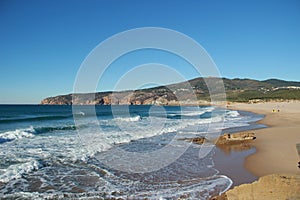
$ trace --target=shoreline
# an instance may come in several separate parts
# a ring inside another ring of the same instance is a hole
[[[254,130],[257,138],[252,143],[252,144],[256,150],[253,154],[248,155],[244,160],[244,168],[250,173],[258,177],[259,179],[250,183],[237,185],[216,197],[211,198],[211,200],[259,199],[300,199],[300,170],[298,167],[298,163],[300,160],[300,105],[300,101],[295,101],[291,102],[270,102],[253,104],[241,103],[232,103],[228,108],[228,109],[252,112],[258,114],[263,114],[265,117],[255,123],[260,124],[266,124],[268,127],[261,129]]]
[[[255,133],[258,138],[251,143],[256,148],[256,152],[246,157],[244,166],[247,170],[255,175],[255,176],[260,177],[271,174],[277,173],[300,174],[300,171],[297,164],[300,160],[295,144],[300,143],[300,102],[269,102],[265,103],[250,104],[242,103],[234,103],[228,108],[231,109],[247,111],[265,115],[265,118],[255,123],[261,123],[267,125],[267,128],[259,129],[255,130]],[[274,108],[276,112],[272,112]]]

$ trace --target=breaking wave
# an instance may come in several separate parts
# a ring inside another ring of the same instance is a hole
[[[119,117],[113,119],[116,121],[131,122],[136,122],[141,120],[141,118],[138,114],[137,116],[129,117]]]
[[[66,126],[48,127],[36,127],[30,126],[29,128],[23,129],[17,129],[13,131],[9,131],[1,133],[0,134],[0,144],[5,142],[9,142],[14,140],[18,140],[24,138],[32,138],[36,135],[46,133],[57,131],[62,131],[75,130],[79,127],[77,127],[74,125],[68,125],[70,126]],[[85,126],[80,126],[83,127]]]

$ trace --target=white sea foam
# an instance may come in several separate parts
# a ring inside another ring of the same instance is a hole
[[[139,115],[132,117],[115,118],[114,120],[103,120],[103,123],[107,126],[117,126],[111,130],[101,130],[95,123],[93,127],[88,126],[83,130],[84,134],[79,134],[80,140],[78,141],[75,136],[59,137],[59,135],[47,136],[46,139],[42,137],[37,138],[31,141],[32,146],[36,143],[36,147],[32,149],[27,147],[28,153],[34,155],[34,153],[45,156],[46,155],[50,156],[52,151],[54,154],[68,158],[74,161],[79,160],[86,161],[88,157],[93,157],[96,153],[108,150],[116,144],[129,142],[132,140],[137,140],[143,138],[151,137],[167,133],[179,133],[183,135],[186,131],[187,128],[187,134],[199,134],[198,125],[203,126],[207,128],[208,124],[218,130],[231,127],[247,125],[246,123],[239,123],[232,121],[231,123],[227,122],[222,126],[218,123],[225,119],[221,116],[217,116],[210,118],[198,119],[200,118],[175,120],[171,119],[167,119],[163,123],[163,127],[161,118],[157,117],[145,117],[142,119]],[[11,131],[0,134],[0,138],[13,139],[29,138],[34,137],[35,129],[31,127],[27,129],[18,129],[14,131]],[[234,120],[234,116],[239,116],[238,112],[230,111],[225,114]],[[213,108],[205,108],[204,111],[192,111],[189,113],[200,114],[199,112],[213,111]],[[37,147],[42,145],[48,147],[47,151],[42,149]],[[127,129],[117,129],[123,126]],[[25,141],[23,145],[28,145]],[[128,122],[132,123],[129,127]],[[100,119],[100,125],[102,122]]]
[[[33,127],[31,126],[30,128],[24,129],[17,129],[14,131],[9,131],[2,133],[0,133],[0,138],[10,140],[12,140],[26,138],[30,138],[34,137],[34,135],[35,131]]]
[[[85,116],[85,113],[81,111],[77,113],[74,115],[78,115]]]
[[[182,111],[184,112],[177,113],[167,114],[170,116],[199,116],[207,112],[208,111]]]
[[[232,117],[236,117],[240,116],[239,112],[237,111],[228,111],[226,114],[227,116]]]
[[[182,198],[185,199],[197,199],[202,200],[207,199],[213,195],[222,193],[229,189],[231,187],[232,183],[231,179],[225,176],[216,176],[216,178],[209,178],[205,180],[200,180],[196,183],[192,184],[177,184],[173,183],[172,187],[168,188],[162,188],[164,187],[154,190],[156,191],[138,192],[130,196],[130,198],[135,199],[145,198],[154,199],[180,199],[185,196],[188,198]],[[125,196],[122,198],[127,199],[128,196]],[[188,181],[192,181],[194,180],[190,180]]]
[[[29,160],[31,161],[23,162],[25,163],[11,165],[7,168],[5,169],[1,169],[0,174],[0,181],[3,182],[9,182],[10,180],[20,178],[23,174],[39,169],[40,165],[38,161],[34,160]]]
[[[137,116],[129,117],[118,117],[114,118],[115,121],[130,122],[136,122],[142,119],[141,118],[138,114]]]
[[[112,148],[115,144],[126,143],[130,141],[164,134],[165,133],[178,133],[182,135],[205,134],[209,125],[218,130],[226,128],[244,126],[248,125],[248,121],[253,118],[241,115],[236,111],[227,111],[219,115],[215,115],[211,118],[201,118],[197,117],[207,112],[211,112],[214,108],[201,108],[198,110],[184,110],[182,114],[191,117],[180,119],[175,119],[152,116],[142,118],[138,115],[131,117],[120,117],[112,120],[100,117],[98,123],[91,123],[90,118],[85,121],[89,124],[80,128],[81,132],[78,139],[77,131],[71,128],[56,128],[57,124],[53,123],[55,125],[53,130],[58,131],[53,134],[44,134],[34,137],[38,130],[37,127],[33,127],[0,133],[0,138],[7,139],[16,141],[11,143],[7,142],[0,145],[0,158],[10,159],[11,158],[14,164],[0,170],[0,182],[6,182],[15,179],[20,179],[25,174],[36,173],[35,170],[41,171],[42,166],[37,160],[37,158],[43,160],[59,160],[60,163],[75,164],[82,161],[88,164],[89,158],[94,157],[98,152],[102,152]],[[195,183],[194,185],[183,185],[179,187],[175,183],[168,188],[159,187],[152,191],[134,193],[133,198],[138,198],[147,197],[150,199],[165,199],[178,197],[182,194],[189,194],[193,197],[199,195],[200,199],[209,196],[209,192],[204,194],[200,192],[205,190],[209,191],[219,187],[223,184],[225,186],[231,185],[230,179],[223,178],[211,180],[202,184]],[[177,193],[173,188],[181,188]],[[218,192],[226,190],[226,188],[221,188]],[[103,126],[103,130],[99,126],[99,124]],[[107,191],[115,190],[111,188]],[[124,195],[129,195],[125,191]],[[83,119],[87,116],[82,116]],[[34,193],[29,194],[34,196]],[[31,138],[30,140],[25,138]]]
[[[200,116],[208,112],[212,112],[215,108],[213,107],[197,108],[197,107],[192,110],[183,110],[180,112],[173,113],[169,113],[168,116],[190,116],[188,117],[196,116]]]
[[[164,122],[162,127],[161,118],[155,117],[147,117],[133,123],[135,124],[128,125],[128,122],[124,120],[119,121],[117,127],[122,128],[120,129],[116,128],[116,129],[108,131],[104,131],[95,129],[88,129],[80,134],[79,133],[84,149],[86,149],[85,154],[80,157],[81,161],[86,161],[88,157],[94,157],[97,153],[108,150],[116,144],[126,143],[135,140],[151,137],[168,133],[179,133],[184,136],[185,132],[185,129],[189,127],[188,133],[191,133],[191,129],[194,134],[199,134],[198,131],[199,125],[206,126],[210,124],[214,127],[214,126],[218,126],[218,130],[222,129],[222,125],[220,128],[218,123],[222,121],[224,117],[218,116],[215,117],[202,119],[184,119],[175,122],[173,119],[168,119]],[[109,125],[111,124],[106,121],[105,124]],[[112,120],[111,125],[115,125]]]
[[[150,187],[146,184],[138,181],[132,181],[124,179],[120,180],[117,179],[119,184],[119,188],[108,184],[108,188],[103,189],[105,190],[91,191],[81,193],[59,192],[59,191],[48,193],[41,193],[35,192],[31,193],[27,192],[17,192],[13,194],[9,194],[3,195],[4,198],[15,199],[21,198],[40,199],[65,199],[67,195],[67,197],[71,199],[89,199],[100,198],[104,196],[109,199],[145,199],[159,199],[163,200],[170,199],[196,199],[203,200],[211,198],[212,196],[220,194],[228,190],[232,186],[232,181],[228,177],[224,176],[217,175],[209,178],[185,180],[180,183],[176,182],[172,182],[152,183]]]

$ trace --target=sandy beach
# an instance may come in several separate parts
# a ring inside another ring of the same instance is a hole
[[[256,149],[256,153],[251,155],[246,159],[245,166],[250,172],[259,177],[270,174],[279,173],[300,174],[300,171],[298,167],[298,162],[300,159],[296,148],[296,144],[300,143],[300,102],[270,102],[266,103],[260,103],[252,104],[236,103],[231,105],[230,108],[235,109],[249,111],[265,115],[265,118],[259,122],[268,125],[269,127],[264,129],[256,130],[255,131],[257,138],[253,143]]]
[[[300,102],[270,102],[266,103],[258,103],[252,104],[238,103],[234,103],[229,106],[229,109],[243,110],[265,115],[264,119],[258,122],[269,126],[268,128],[260,129],[254,131],[257,137],[252,143],[256,150],[256,152],[247,157],[245,163],[245,168],[253,174],[259,177],[259,180],[249,184],[244,184],[237,186],[218,197],[212,198],[215,200],[236,200],[243,199],[247,200],[284,199],[300,199],[300,170],[298,167],[298,163],[300,160],[296,144],[300,144]]]

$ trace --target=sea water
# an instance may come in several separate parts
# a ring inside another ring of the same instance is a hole
[[[111,199],[115,198],[126,199],[205,199],[226,191],[232,184],[231,179],[221,174],[214,167],[214,144],[207,144],[202,149],[205,155],[201,156],[201,146],[189,143],[183,139],[199,136],[210,138],[209,133],[220,134],[231,128],[240,129],[254,128],[253,122],[257,121],[264,116],[245,112],[228,110],[212,107],[140,106],[78,106],[74,107],[70,106],[38,105],[0,105],[0,198],[16,198],[20,197],[32,199],[57,198],[79,198],[83,199],[88,198]],[[130,155],[134,155],[134,162],[126,161],[130,158],[115,154],[118,149]],[[150,163],[144,155],[155,155],[155,161]],[[155,153],[169,146],[172,150],[162,153]],[[185,147],[184,152],[175,155],[181,147]],[[176,159],[166,162],[170,157]],[[210,151],[204,151],[206,147]]]

